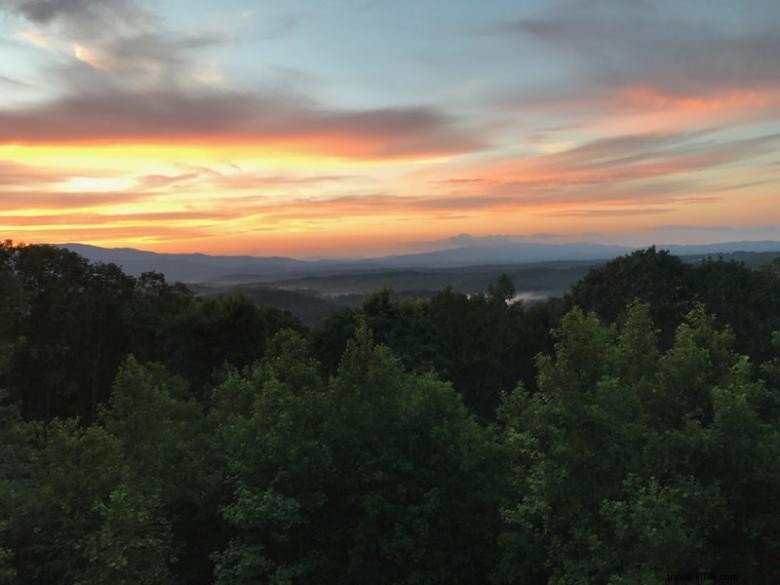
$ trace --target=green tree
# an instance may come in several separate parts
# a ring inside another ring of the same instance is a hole
[[[695,297],[706,306],[707,310],[717,316],[720,323],[729,325],[735,336],[735,348],[741,353],[748,355],[756,362],[766,361],[772,354],[771,333],[780,328],[780,279],[775,277],[770,263],[757,270],[751,269],[744,264],[739,262],[709,259],[695,266]]]
[[[774,577],[771,561],[778,553],[778,528],[766,520],[780,513],[778,459],[777,393],[752,380],[749,361],[733,352],[733,333],[719,330],[701,306],[694,308],[677,331],[673,345],[666,353],[656,350],[656,331],[647,305],[635,304],[629,308],[624,325],[617,331],[575,308],[555,332],[555,354],[539,359],[538,391],[532,395],[520,387],[502,405],[500,418],[514,474],[515,501],[503,510],[507,528],[501,536],[503,555],[496,575],[501,582],[586,583],[655,583],[668,573],[703,571],[740,573],[753,582],[770,582]]]
[[[236,533],[229,546],[217,556],[217,583],[293,582],[326,583],[454,583],[479,581],[490,568],[493,530],[497,523],[496,478],[500,475],[494,442],[470,417],[451,387],[431,376],[407,373],[386,347],[376,346],[364,324],[348,346],[336,377],[326,386],[318,379],[318,365],[307,356],[304,340],[284,333],[262,365],[245,376],[234,375],[216,391],[228,433],[230,465],[237,497],[225,510],[225,518]],[[251,395],[251,410],[242,409]]]
[[[508,275],[503,272],[498,278],[495,283],[491,284],[488,289],[487,295],[490,299],[506,303],[512,301],[516,294],[516,290],[514,284]]]
[[[116,484],[127,473],[121,462],[118,442],[103,430],[95,427],[84,429],[75,421],[55,421],[48,425],[45,436],[35,448],[23,476],[14,479],[16,489],[26,487],[26,492],[17,491],[8,523],[9,539],[19,582],[33,584],[61,583],[70,584],[77,583],[89,563],[85,550],[86,543],[101,527],[100,505],[107,501]]]
[[[9,511],[6,531],[12,563],[20,583],[58,583],[79,585],[118,584],[173,584],[178,551],[186,552],[193,540],[192,524],[179,516],[194,492],[200,495],[196,505],[204,504],[203,489],[209,487],[209,467],[197,464],[196,452],[203,446],[195,439],[206,439],[201,406],[180,397],[186,393],[181,380],[171,377],[158,366],[144,367],[131,358],[120,369],[109,404],[102,410],[96,423],[85,427],[76,419],[52,421],[44,427],[17,422],[13,449],[16,465],[3,465],[0,483],[0,506]],[[0,463],[11,457],[0,456]],[[211,569],[207,562],[205,574]]]
[[[0,584],[11,585],[17,582],[17,558],[15,552],[19,534],[18,524],[15,520],[19,510],[24,508],[31,490],[35,489],[36,479],[31,472],[33,468],[33,447],[32,440],[37,429],[37,424],[22,422],[17,406],[7,404],[7,396],[0,388]]]
[[[106,583],[122,579],[162,583],[164,578],[181,583],[208,583],[212,567],[208,557],[222,540],[222,523],[217,512],[223,496],[221,489],[224,477],[212,438],[213,432],[206,419],[202,405],[190,398],[187,382],[156,364],[141,365],[131,355],[119,369],[109,404],[100,415],[101,427],[119,443],[122,460],[128,471],[125,481],[118,484],[101,510],[104,517],[101,529],[91,544],[95,558],[91,563],[93,574],[103,574]],[[108,566],[101,569],[98,559]],[[111,567],[122,569],[112,573]]]
[[[610,322],[616,322],[628,304],[637,299],[648,304],[654,321],[660,332],[660,340],[664,346],[670,345],[676,328],[691,308],[695,299],[693,267],[665,250],[658,250],[653,246],[607,262],[604,266],[592,269],[584,278],[573,286],[569,294],[570,307],[577,306],[589,311],[594,311],[602,318]]]
[[[164,334],[165,338],[166,362],[172,370],[184,376],[191,384],[195,392],[206,395],[215,370],[227,364],[241,368],[262,357],[273,334],[283,328],[299,328],[297,321],[288,314],[274,309],[257,307],[249,296],[241,290],[218,295],[193,298],[186,310],[182,311],[169,325]]]

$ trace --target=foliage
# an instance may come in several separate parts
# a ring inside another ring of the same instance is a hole
[[[217,554],[217,583],[446,583],[472,582],[488,571],[490,530],[474,530],[497,522],[497,502],[491,499],[491,485],[481,484],[496,447],[487,433],[471,419],[450,387],[432,377],[407,374],[385,346],[375,346],[364,323],[349,343],[336,376],[327,385],[319,380],[316,364],[307,356],[304,340],[289,333],[278,339],[264,362],[246,376],[232,376],[217,392],[216,416],[234,422],[226,439],[236,499],[224,509],[224,517],[236,534],[225,551]],[[234,409],[236,395],[251,393],[251,407],[244,417]]]
[[[487,295],[466,295],[447,288],[429,301],[392,301],[390,289],[383,289],[367,297],[359,310],[335,313],[313,332],[312,346],[317,357],[325,366],[325,374],[335,374],[338,359],[360,320],[364,321],[378,341],[389,346],[408,368],[418,372],[436,371],[445,379],[451,381],[470,409],[480,417],[491,418],[498,404],[501,392],[511,390],[519,379],[533,380],[533,355],[544,348],[548,329],[533,329],[535,323],[527,318],[522,304],[508,302],[514,294],[512,282],[505,277],[498,281]]]
[[[256,306],[245,296],[234,294],[202,299],[196,298],[181,284],[169,285],[160,274],[147,273],[136,279],[126,275],[114,264],[91,264],[73,252],[51,246],[16,246],[6,243],[0,249],[0,359],[6,366],[0,383],[21,406],[25,418],[47,420],[57,417],[77,416],[86,421],[94,421],[100,405],[109,399],[112,381],[122,360],[131,352],[144,360],[161,360],[175,371],[189,377],[193,390],[200,391],[209,381],[213,371],[228,361],[241,366],[261,357],[269,337],[284,327],[299,327],[289,315],[276,310]]]
[[[700,305],[693,308],[677,331],[672,348],[659,354],[653,341],[655,332],[648,305],[634,303],[628,310],[626,322],[618,332],[577,309],[567,315],[555,333],[555,355],[539,357],[539,391],[532,395],[520,386],[501,407],[501,420],[513,461],[515,497],[503,511],[508,529],[500,536],[504,552],[498,573],[502,582],[591,583],[657,583],[668,573],[708,572],[738,573],[751,582],[771,582],[771,560],[780,554],[780,530],[768,518],[780,512],[777,482],[780,477],[780,432],[776,415],[780,397],[761,382],[751,380],[748,360],[734,353],[731,331],[719,331]]]
[[[133,279],[112,265],[91,264],[59,247],[0,245],[0,583],[83,585],[120,584],[323,584],[546,583],[552,585],[659,583],[668,573],[703,572],[738,574],[747,583],[778,582],[780,495],[780,289],[778,262],[755,269],[715,259],[691,266],[653,248],[613,261],[590,273],[566,297],[526,306],[517,301],[513,281],[502,275],[485,293],[466,295],[447,288],[430,299],[396,299],[387,288],[366,297],[359,308],[335,313],[310,332],[287,313],[257,305],[243,293],[200,297],[152,272]]]

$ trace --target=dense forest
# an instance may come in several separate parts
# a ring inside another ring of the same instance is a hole
[[[690,263],[651,247],[592,269],[564,296],[528,306],[508,301],[516,295],[510,278],[501,277],[483,294],[464,295],[448,288],[428,299],[398,299],[386,288],[367,296],[360,307],[338,311],[309,329],[287,312],[258,305],[242,292],[201,297],[153,272],[132,278],[113,264],[92,264],[73,252],[50,246],[15,246],[7,241],[0,251],[0,583],[32,585],[467,584],[657,584],[677,575],[699,572],[757,585],[780,582],[780,259],[757,268],[717,259]]]

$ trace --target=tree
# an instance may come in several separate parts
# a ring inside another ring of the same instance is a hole
[[[53,420],[45,428],[19,422],[10,428],[17,429],[13,445],[16,460],[23,456],[23,463],[3,467],[0,485],[0,508],[9,510],[6,530],[9,549],[2,554],[11,561],[19,582],[34,584],[60,583],[77,585],[118,584],[173,584],[177,553],[188,549],[178,541],[180,519],[176,514],[193,493],[202,493],[208,484],[208,467],[195,468],[196,437],[204,433],[200,406],[177,396],[185,394],[180,382],[157,366],[145,367],[130,358],[120,370],[109,405],[101,410],[97,423],[85,427],[77,420]],[[194,541],[189,524],[185,539]],[[8,459],[0,453],[0,464]]]
[[[33,455],[32,439],[38,425],[22,422],[17,406],[7,404],[7,394],[0,388],[0,585],[12,585],[18,581],[17,560],[15,552],[18,529],[14,519],[19,510],[24,508],[29,490],[35,488],[35,478],[31,472]]]
[[[487,293],[489,299],[505,303],[512,301],[516,294],[516,292],[514,284],[508,275],[503,273],[498,277],[497,281],[489,286]]]
[[[464,295],[447,288],[430,300],[396,298],[388,288],[369,295],[360,307],[334,315],[307,339],[289,313],[256,306],[242,293],[201,298],[153,273],[131,279],[114,265],[94,265],[58,248],[1,244],[0,249],[0,583],[84,585],[116,584],[209,585],[301,582],[319,584],[545,583],[549,585],[656,583],[672,572],[737,573],[751,584],[779,581],[775,559],[780,558],[780,349],[776,263],[756,271],[717,260],[689,266],[653,248],[609,264],[580,282],[571,297],[528,306],[515,302],[512,281],[502,277],[484,294]],[[622,282],[649,270],[651,283]],[[668,291],[654,281],[662,276],[673,284]],[[757,366],[743,351],[765,358]],[[575,296],[587,306],[570,307]]]
[[[603,267],[593,268],[587,276],[573,286],[569,294],[570,307],[577,306],[589,311],[595,311],[601,318],[614,323],[621,315],[627,305],[637,299],[648,304],[654,321],[660,332],[660,341],[665,346],[670,345],[675,329],[692,306],[695,297],[693,287],[693,267],[665,250],[658,251],[654,246],[607,262]]]
[[[695,295],[722,324],[728,324],[735,334],[735,348],[757,362],[765,361],[772,354],[771,333],[780,327],[780,280],[772,276],[772,262],[756,271],[739,262],[709,259],[695,266]]]
[[[454,583],[479,581],[489,569],[492,547],[492,527],[497,521],[496,482],[481,483],[497,460],[488,434],[472,420],[451,388],[430,375],[407,374],[386,347],[375,345],[365,324],[349,343],[336,377],[326,386],[318,378],[318,366],[307,356],[304,340],[283,333],[262,365],[243,376],[233,376],[216,391],[228,437],[230,466],[236,497],[223,513],[235,536],[228,547],[217,555],[217,583],[293,582],[328,583]],[[251,397],[251,410],[242,416],[242,406]]]
[[[634,303],[619,331],[576,309],[569,313],[556,331],[554,356],[539,358],[538,392],[530,394],[520,386],[502,405],[500,417],[514,473],[514,503],[503,510],[507,528],[500,537],[504,553],[496,576],[503,582],[586,583],[655,583],[668,573],[702,571],[739,573],[756,582],[771,582],[776,576],[770,560],[780,552],[777,527],[765,520],[780,513],[778,493],[780,433],[777,417],[778,395],[752,379],[748,360],[733,352],[733,334],[718,329],[700,305],[692,310],[678,329],[671,349],[658,353],[649,306]]]
[[[167,363],[173,371],[183,375],[191,384],[194,391],[205,395],[212,379],[213,372],[226,364],[241,368],[262,357],[271,336],[281,329],[286,327],[301,328],[296,320],[288,314],[274,309],[257,307],[248,295],[240,291],[218,295],[193,298],[188,307],[173,320],[164,334]]]
[[[121,365],[114,384],[110,402],[100,415],[100,427],[118,442],[122,461],[127,469],[127,476],[112,492],[108,501],[101,507],[102,519],[101,529],[90,542],[92,574],[107,582],[146,582],[208,583],[212,567],[208,557],[222,540],[222,523],[217,512],[222,500],[223,470],[202,405],[191,398],[187,382],[158,364],[141,365],[131,356]]]
[[[191,296],[182,286],[168,286],[159,275],[144,275],[138,280],[126,275],[114,264],[91,264],[73,252],[52,246],[12,246],[6,243],[0,250],[0,351],[6,359],[4,382],[12,399],[19,401],[24,415],[28,419],[49,420],[57,416],[64,417],[79,416],[84,423],[94,421],[99,407],[108,399],[118,364],[133,350],[142,356],[161,358],[160,335]]]
[[[11,479],[16,492],[13,509],[8,517],[8,538],[19,582],[35,585],[53,583],[76,584],[89,565],[86,544],[101,528],[100,506],[107,502],[113,489],[126,473],[121,461],[118,442],[102,429],[94,427],[84,429],[75,421],[53,421],[48,427],[40,443],[36,446],[31,436],[32,455],[23,475]]]

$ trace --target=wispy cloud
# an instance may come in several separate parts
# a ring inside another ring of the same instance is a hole
[[[32,86],[29,83],[10,77],[0,74],[0,85],[8,86],[14,88],[28,88]]]
[[[673,210],[667,207],[645,208],[630,207],[621,209],[606,209],[602,208],[580,209],[561,210],[548,213],[548,215],[553,215],[557,217],[620,217],[646,215],[653,215],[669,213]]]
[[[778,222],[776,154],[780,145],[780,40],[775,29],[780,7],[774,0],[659,2],[652,0],[531,0],[511,6],[455,4],[442,16],[421,5],[413,27],[399,26],[387,5],[375,3],[365,11],[352,2],[323,7],[262,4],[207,7],[208,13],[183,16],[181,5],[147,0],[0,0],[8,41],[0,45],[15,60],[0,73],[0,87],[15,98],[0,104],[0,228],[44,241],[74,240],[197,246],[229,241],[238,249],[254,249],[258,237],[319,251],[324,239],[366,241],[440,240],[449,233],[575,233],[649,230],[653,225],[750,224]]]
[[[757,234],[769,232],[780,232],[780,224],[739,225],[730,225],[726,226],[720,225],[705,225],[677,224],[675,225],[664,225],[658,226],[653,229],[675,232],[681,232],[685,233],[692,232],[698,232],[728,234],[738,234],[753,233]]]
[[[547,15],[505,22],[497,25],[497,32],[534,39],[571,56],[594,85],[633,86],[649,85],[679,97],[710,93],[714,90],[777,87],[780,74],[780,64],[775,57],[780,51],[780,38],[776,33],[775,24],[780,18],[780,5],[772,0],[750,0],[739,4],[725,0],[694,0],[682,3],[662,3],[645,0],[630,3],[619,0],[570,0],[550,2]]]
[[[710,171],[772,153],[780,143],[780,135],[770,134],[741,139],[726,139],[712,130],[705,131],[617,136],[595,140],[558,153],[515,159],[491,166],[473,167],[474,178],[458,183],[460,195],[470,188],[472,193],[484,193],[486,202],[498,197],[528,205],[625,200],[644,201],[668,201],[675,198],[743,188],[740,183],[720,183],[710,187],[697,176],[699,172]]]
[[[117,191],[82,193],[70,193],[55,191],[44,191],[26,190],[18,192],[4,192],[0,198],[0,211],[17,210],[64,210],[102,207],[112,205],[137,202],[150,198],[147,193],[139,192]]]
[[[780,40],[774,25],[780,18],[780,4],[771,0],[752,0],[736,3],[725,0],[694,0],[676,3],[646,1],[624,2],[617,0],[553,0],[536,14],[497,23],[493,33],[546,53],[551,61],[562,63],[568,74],[546,84],[529,84],[505,94],[500,100],[503,106],[514,111],[533,111],[570,120],[579,120],[591,127],[610,129],[632,127],[637,130],[690,128],[694,126],[776,118],[776,112],[780,105],[780,61],[774,57],[780,52]]]
[[[82,93],[49,103],[20,110],[0,110],[0,143],[44,144],[115,143],[132,142],[166,144],[187,143],[244,147],[270,146],[289,151],[349,158],[378,158],[437,157],[471,152],[485,147],[484,143],[472,133],[459,128],[456,120],[431,107],[410,107],[357,111],[328,109],[308,104],[291,102],[285,98],[256,96],[237,92],[213,92],[190,94],[175,91],[138,93],[114,91],[102,93]]]

